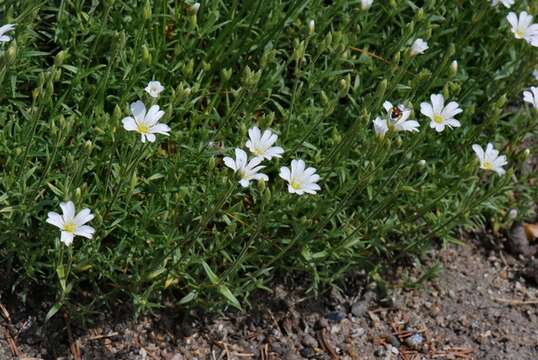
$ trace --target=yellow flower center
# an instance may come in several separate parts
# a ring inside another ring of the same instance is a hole
[[[255,147],[252,152],[257,156],[262,156],[264,154],[264,150],[262,149],[263,148]]]
[[[525,37],[525,31],[521,29],[517,29],[515,33],[515,37],[518,39],[521,39]]]
[[[291,185],[292,188],[296,190],[300,189],[301,188],[301,184],[298,182],[294,180],[293,180],[290,185]]]
[[[149,127],[146,125],[142,123],[139,123],[138,126],[138,132],[142,134],[148,134],[149,132]]]
[[[489,161],[484,161],[483,166],[482,164],[483,169],[488,170],[492,170],[493,168],[493,163]]]
[[[442,115],[438,114],[435,114],[433,117],[433,121],[439,124],[443,123],[444,119]]]
[[[70,222],[65,224],[64,223],[64,228],[63,230],[65,231],[73,234],[76,230],[76,224],[72,222]]]

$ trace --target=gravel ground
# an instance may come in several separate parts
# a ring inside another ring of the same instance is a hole
[[[170,310],[137,321],[116,319],[114,314],[103,314],[97,324],[84,329],[71,324],[67,330],[68,317],[58,314],[45,326],[42,321],[45,313],[31,314],[18,310],[16,304],[3,305],[0,332],[0,359],[12,359],[17,352],[20,358],[53,359],[281,359],[442,359],[538,359],[538,293],[533,282],[537,267],[526,268],[522,256],[486,248],[493,243],[488,235],[482,235],[480,239],[468,240],[467,245],[453,246],[430,252],[429,258],[438,260],[443,269],[436,278],[413,290],[394,290],[389,298],[379,299],[374,284],[360,286],[361,280],[353,281],[352,289],[334,290],[322,298],[314,299],[304,295],[304,289],[276,286],[272,295],[260,294],[254,297],[252,309],[247,314],[231,313],[209,316],[195,312],[181,316]],[[420,278],[418,267],[406,273],[402,270],[395,274],[395,278]]]

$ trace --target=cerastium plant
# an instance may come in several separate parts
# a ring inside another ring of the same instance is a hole
[[[378,279],[384,268],[412,256],[422,256],[433,242],[453,241],[456,230],[503,222],[511,208],[519,208],[519,217],[531,216],[536,198],[536,169],[526,160],[536,154],[537,114],[537,26],[531,16],[538,14],[536,1],[447,1],[253,0],[239,1],[67,1],[55,2],[6,0],[0,3],[0,215],[0,244],[4,285],[24,296],[34,284],[44,284],[54,302],[49,318],[63,306],[90,309],[117,301],[132,303],[139,312],[163,305],[165,299],[182,305],[198,304],[210,307],[224,303],[240,308],[255,289],[266,289],[276,275],[309,280],[304,286],[315,291],[327,283],[341,281],[348,272],[364,268]]]

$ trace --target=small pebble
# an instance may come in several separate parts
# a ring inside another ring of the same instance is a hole
[[[346,314],[342,312],[338,311],[332,311],[334,312],[329,312],[325,317],[329,320],[331,321],[338,322],[342,321],[346,316]]]
[[[402,345],[401,344],[398,338],[392,334],[388,336],[388,340],[392,346],[398,348]]]
[[[410,347],[413,349],[420,349],[424,340],[423,336],[419,333],[415,333],[415,334],[405,339],[405,343]]]
[[[310,358],[315,356],[315,352],[313,348],[309,346],[305,347],[300,350],[300,354],[305,358]]]

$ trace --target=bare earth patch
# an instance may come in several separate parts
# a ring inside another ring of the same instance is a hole
[[[334,290],[323,299],[313,300],[305,297],[301,289],[288,290],[278,286],[272,295],[258,295],[254,300],[254,308],[246,314],[229,313],[221,316],[209,316],[195,312],[183,317],[174,312],[163,313],[138,321],[112,320],[112,314],[104,315],[99,325],[86,330],[70,325],[67,332],[66,316],[57,316],[57,320],[43,327],[42,314],[31,316],[8,306],[4,309],[0,331],[0,359],[11,359],[16,351],[21,357],[51,359],[61,358],[106,359],[305,359],[510,359],[538,359],[538,291],[522,277],[524,262],[503,253],[492,251],[485,253],[482,246],[471,244],[431,252],[431,258],[441,260],[444,270],[435,280],[414,291],[398,291],[392,294],[392,301],[378,301],[374,292],[364,288],[346,293]]]

